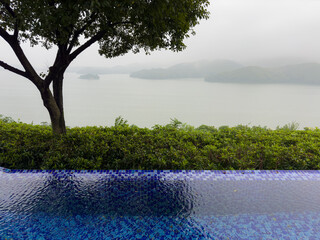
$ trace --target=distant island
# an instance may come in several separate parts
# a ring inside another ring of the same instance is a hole
[[[316,63],[304,63],[302,64],[288,65],[288,66],[273,68],[267,68],[255,66],[251,66],[245,67],[231,71],[224,72],[217,74],[212,74],[205,77],[205,81],[209,82],[230,83],[238,83],[261,84],[305,84],[320,85],[320,64]]]
[[[185,63],[178,64],[168,68],[162,68],[146,69],[134,72],[129,75],[133,78],[150,79],[159,79],[157,80],[166,79],[173,79],[196,78],[204,78],[211,74],[215,74],[227,71],[231,71],[243,67],[242,65],[233,61],[227,60],[216,60],[212,61],[201,61],[197,62]]]
[[[81,79],[94,80],[98,80],[99,79],[99,75],[97,74],[82,74],[84,75],[80,75],[79,78]]]
[[[227,60],[216,60],[214,61],[204,61],[198,62],[177,64],[168,68],[162,68],[146,69],[134,72],[130,74],[130,77],[135,78],[156,80],[167,79],[175,79],[198,78],[204,79],[206,82],[227,83],[260,84],[299,84],[320,85],[320,63],[308,63],[294,64],[278,67],[245,66],[233,61]]]

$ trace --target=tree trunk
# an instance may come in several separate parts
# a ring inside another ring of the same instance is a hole
[[[60,129],[58,133],[66,133],[66,129],[64,116],[63,97],[63,73],[60,73],[53,81],[53,92],[55,101],[59,109],[60,113],[59,120],[58,118],[58,123],[59,129]]]
[[[52,129],[54,134],[62,134],[66,133],[66,129],[64,117],[63,104],[62,84],[63,80],[63,74],[62,74],[58,76],[53,80],[53,95],[49,88],[49,87],[42,90],[41,93],[41,98],[42,96],[44,106],[46,107],[49,113],[51,121]]]

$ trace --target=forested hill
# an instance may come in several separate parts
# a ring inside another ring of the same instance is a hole
[[[305,63],[288,65],[280,67],[275,67],[271,68],[258,66],[244,66],[236,62],[228,60],[216,60],[214,61],[204,61],[189,63],[181,63],[168,68],[163,68],[145,69],[131,73],[130,77],[145,79],[175,79],[198,78],[202,78],[208,82],[231,83],[265,84],[307,84],[320,85],[320,63]]]
[[[232,83],[243,83],[258,84],[262,83],[279,84],[320,84],[320,64],[316,63],[304,63],[302,64],[290,65],[282,67],[272,68],[266,68],[254,66],[250,66],[237,69],[216,74],[211,74],[206,76],[205,80],[209,82]]]
[[[197,62],[185,63],[178,64],[168,68],[161,68],[147,69],[138,71],[131,73],[130,77],[134,78],[151,79],[170,79],[193,78],[203,78],[210,75],[224,72],[228,71],[232,71],[243,67],[242,65],[233,61],[227,60],[216,60],[212,61],[201,61]]]

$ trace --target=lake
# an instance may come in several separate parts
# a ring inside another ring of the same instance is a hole
[[[171,118],[176,118],[183,122],[197,127],[204,124],[218,127],[224,125],[235,126],[239,124],[254,126],[264,126],[275,128],[296,121],[301,127],[319,127],[320,109],[317,105],[320,101],[320,86],[304,85],[263,85],[208,83],[200,79],[148,80],[130,78],[128,75],[100,75],[100,80],[89,80],[79,79],[79,75],[74,73],[67,73],[65,77],[64,90],[65,117],[67,125],[71,127],[92,125],[101,126],[111,126],[119,115],[128,120],[128,124],[134,124],[140,127],[151,127],[157,124],[164,125],[169,123]],[[37,89],[28,80],[6,71],[0,71],[0,114],[11,117],[22,122],[38,124],[42,122],[49,122],[49,116],[43,105]]]

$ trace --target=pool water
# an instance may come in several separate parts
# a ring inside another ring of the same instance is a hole
[[[320,171],[138,171],[134,170],[120,171],[24,171],[0,169],[0,239],[148,239],[320,239]]]

